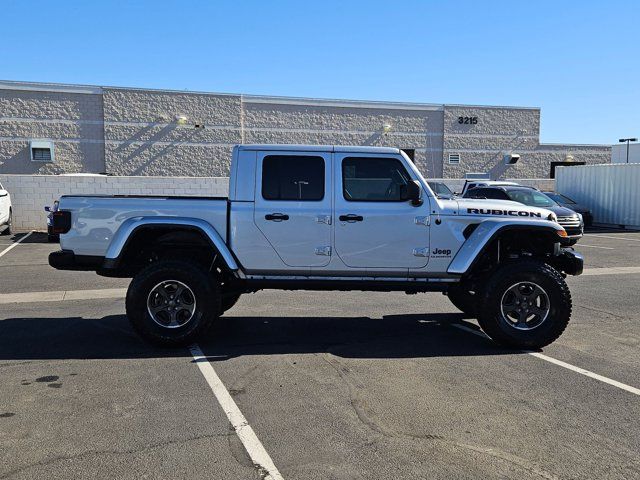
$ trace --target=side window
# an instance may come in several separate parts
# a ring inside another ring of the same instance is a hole
[[[486,189],[480,188],[474,188],[470,190],[469,190],[465,197],[478,199],[479,198],[485,198],[486,194]]]
[[[318,156],[284,155],[269,155],[264,158],[262,169],[262,196],[266,200],[313,201],[318,201],[324,199],[325,177],[325,163],[323,158]]]
[[[403,165],[398,159],[390,158],[358,157],[348,157],[343,159],[342,166],[343,197],[346,201],[403,201],[402,194],[407,184],[411,179]]]
[[[505,200],[508,200],[508,198],[502,191],[495,189],[484,189],[485,191],[485,195],[487,199]]]

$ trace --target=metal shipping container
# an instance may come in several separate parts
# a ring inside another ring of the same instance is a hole
[[[615,164],[561,167],[556,170],[556,190],[561,193],[590,208],[594,217],[594,223],[619,226],[620,225],[631,228],[640,228],[640,163],[633,164]]]

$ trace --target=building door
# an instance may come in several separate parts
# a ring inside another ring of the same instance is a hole
[[[561,166],[574,166],[585,165],[585,162],[580,162],[572,161],[570,162],[551,162],[550,178],[555,178],[555,171],[556,167]]]

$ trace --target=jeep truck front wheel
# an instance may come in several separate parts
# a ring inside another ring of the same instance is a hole
[[[483,330],[497,343],[511,347],[527,349],[535,349],[543,347],[555,341],[564,331],[570,319],[572,306],[569,289],[561,274],[549,265],[532,260],[509,263],[494,272],[485,290],[478,320]]]
[[[446,294],[453,305],[464,313],[473,318],[477,317],[479,309],[478,303],[480,295],[477,293],[470,290],[464,285],[455,285],[448,288]]]
[[[206,331],[220,311],[221,298],[218,283],[211,275],[194,262],[183,260],[157,261],[139,272],[129,286],[126,299],[126,313],[135,331],[149,342],[165,346],[184,346],[190,344]]]

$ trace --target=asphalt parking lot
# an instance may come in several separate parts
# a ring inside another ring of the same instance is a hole
[[[0,479],[135,478],[299,479],[532,478],[640,478],[640,233],[601,230],[587,234],[576,249],[586,256],[586,275],[568,279],[574,298],[573,320],[562,338],[539,353],[516,352],[496,347],[441,294],[298,292],[267,291],[245,296],[217,323],[210,336],[199,344],[202,355],[190,350],[160,350],[142,343],[126,323],[123,298],[128,280],[103,278],[88,272],[59,272],[48,267],[47,254],[58,248],[39,233],[0,238]]]

